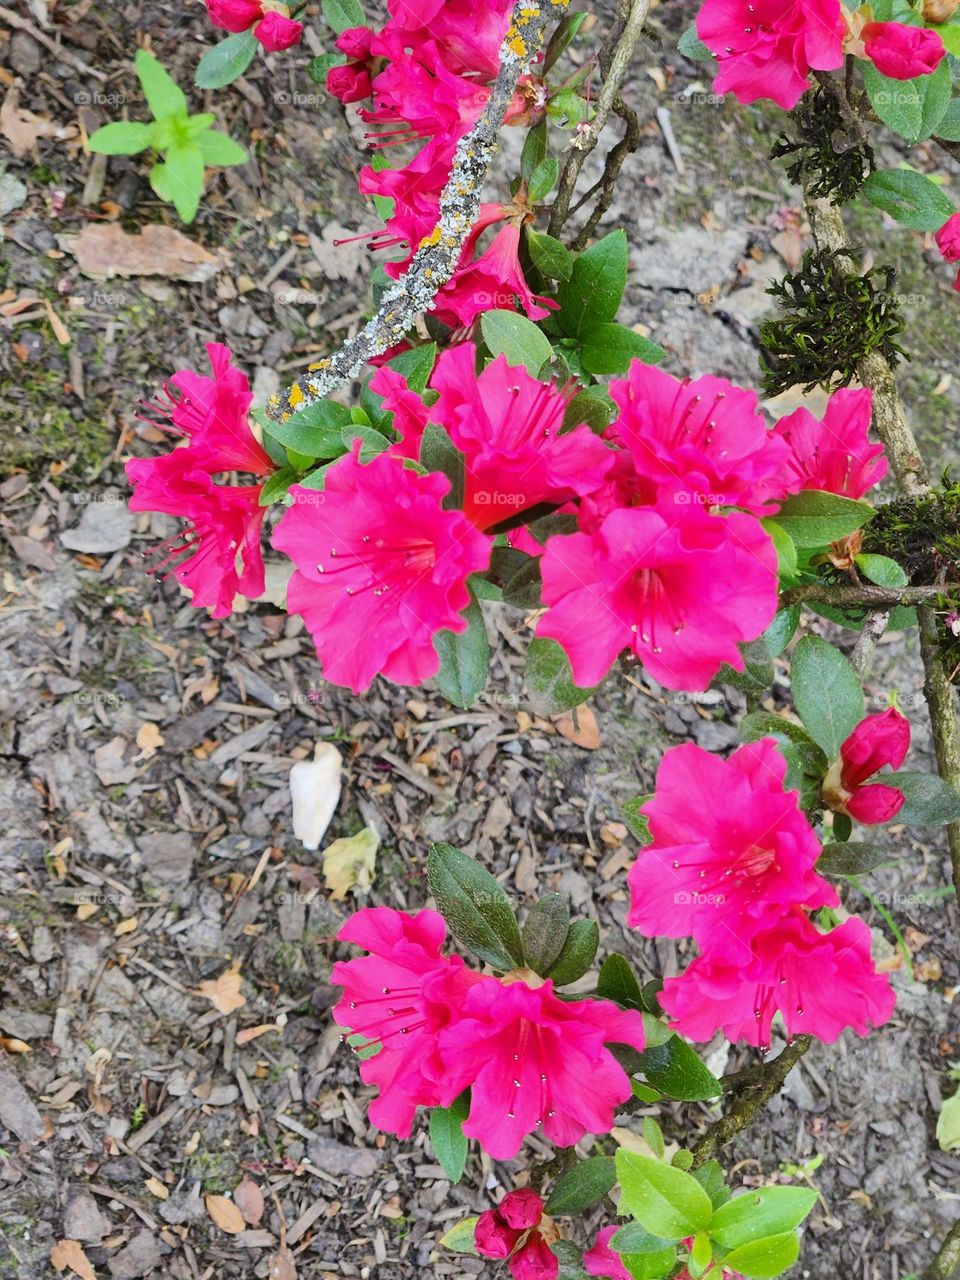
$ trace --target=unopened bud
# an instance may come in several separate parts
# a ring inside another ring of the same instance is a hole
[[[923,17],[925,22],[940,24],[949,21],[960,8],[960,0],[923,0]]]

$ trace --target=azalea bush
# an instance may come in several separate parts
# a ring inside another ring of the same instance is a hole
[[[406,1141],[424,1113],[438,1162],[459,1181],[474,1142],[495,1161],[510,1161],[536,1132],[557,1154],[480,1215],[453,1226],[442,1244],[506,1262],[515,1279],[776,1276],[794,1263],[814,1193],[778,1184],[731,1193],[714,1152],[750,1120],[811,1042],[874,1033],[895,1011],[888,966],[877,967],[869,925],[845,908],[842,892],[891,856],[877,829],[892,822],[946,827],[960,877],[960,757],[948,654],[960,628],[953,602],[960,569],[943,513],[957,510],[952,488],[931,489],[897,395],[893,371],[907,343],[882,264],[861,272],[837,208],[860,198],[935,239],[947,261],[960,260],[960,215],[940,185],[914,167],[877,170],[871,135],[887,128],[907,143],[960,141],[960,98],[952,97],[960,3],[883,0],[852,12],[835,0],[707,0],[679,47],[687,58],[712,60],[716,90],[746,103],[768,98],[785,112],[775,151],[804,189],[815,246],[774,292],[781,308],[762,328],[762,388],[823,385],[826,408],[769,418],[755,388],[663,370],[668,352],[618,320],[629,260],[624,229],[591,235],[609,203],[625,145],[610,151],[585,231],[564,234],[579,168],[612,111],[632,126],[619,89],[648,12],[643,0],[624,6],[615,49],[601,54],[602,92],[590,89],[591,57],[568,57],[585,23],[564,4],[389,3],[385,25],[369,27],[355,0],[324,0],[326,52],[309,72],[367,125],[371,157],[359,179],[382,224],[365,238],[383,261],[367,327],[255,414],[248,380],[223,344],[207,347],[209,370],[176,372],[144,414],[177,437],[175,449],[127,462],[132,508],[181,518],[184,531],[158,549],[157,566],[217,618],[264,592],[264,542],[290,563],[285,605],[310,631],[323,678],[362,696],[378,676],[408,687],[430,682],[461,708],[482,696],[491,661],[484,602],[506,605],[527,637],[526,689],[540,711],[562,713],[631,671],[658,688],[698,694],[725,682],[748,692],[740,745],[726,758],[683,744],[662,756],[653,792],[625,806],[638,854],[629,872],[629,927],[643,936],[686,940],[679,975],[639,974],[555,893],[518,916],[499,882],[474,860],[443,844],[429,854],[431,909],[363,908],[344,923],[339,942],[363,950],[333,968],[343,994],[333,1015],[359,1060],[375,1126]],[[170,165],[189,166],[195,188],[206,164],[236,162],[154,64],[138,62],[157,125],[111,124],[90,139],[101,150],[167,149],[153,187],[178,203]],[[909,769],[910,724],[895,703],[868,714],[861,685],[874,645],[884,629],[920,629],[940,775]],[[260,50],[280,54],[303,39],[308,13],[279,3],[206,0],[211,22],[228,35],[202,57],[197,84],[228,85]],[[761,1055],[752,1085],[715,1078],[692,1046],[720,1035]],[[729,1113],[705,1131],[662,1133],[658,1104],[728,1099]],[[492,163],[500,129],[524,131],[518,172],[497,172]],[[762,709],[776,661],[789,664],[791,707]],[[618,1118],[643,1113],[631,1142]],[[933,1265],[948,1276],[950,1238]]]

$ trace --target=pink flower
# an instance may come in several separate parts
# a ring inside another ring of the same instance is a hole
[[[328,68],[326,86],[328,92],[346,104],[366,99],[371,93],[371,79],[367,67],[361,63],[349,63]]]
[[[622,1262],[619,1254],[610,1247],[610,1241],[620,1228],[615,1224],[602,1228],[597,1234],[594,1245],[583,1254],[583,1265],[588,1274],[613,1280],[632,1280],[631,1275]]]
[[[816,420],[808,410],[802,407],[776,423],[773,431],[789,445],[790,453],[785,468],[784,480],[789,492],[807,489],[822,490],[855,499],[860,498],[886,475],[888,467],[882,444],[871,444],[868,435],[871,419],[872,391],[865,389],[839,389],[831,395],[822,421]]]
[[[865,825],[889,822],[905,803],[904,793],[897,788],[883,783],[866,783],[868,779],[886,765],[895,771],[902,766],[910,745],[910,728],[908,720],[894,708],[890,706],[886,711],[869,716],[862,720],[841,746],[840,757],[831,768],[823,784],[823,796],[832,809],[846,814]]]
[[[810,70],[834,70],[843,64],[842,40],[846,29],[841,17],[840,0],[705,0],[696,20],[697,34],[718,58],[719,72],[713,84],[718,93],[732,92],[744,104],[763,97],[771,99],[787,111],[793,108],[807,88]]]
[[[764,1049],[769,1047],[772,1019],[779,1010],[788,1037],[806,1033],[830,1044],[849,1026],[861,1037],[890,1018],[896,1001],[887,976],[877,972],[870,957],[870,929],[856,916],[828,933],[819,933],[801,910],[796,908],[753,937],[751,961],[745,965],[734,964],[716,951],[699,956],[678,978],[666,978],[659,1000],[678,1033],[695,1041],[708,1041],[720,1028],[732,1042],[741,1040]]]
[[[770,515],[784,495],[782,469],[788,453],[786,445],[765,425],[755,394],[714,376],[680,381],[661,370],[637,360],[631,364],[626,381],[611,381],[610,394],[621,410],[607,434],[630,452],[638,475],[710,500],[710,505],[743,507],[758,515]]]
[[[303,32],[303,24],[290,19],[287,5],[268,8],[262,0],[206,0],[208,15],[215,25],[232,33],[238,33],[254,28],[254,36],[266,50],[271,52],[284,50],[299,42]]]
[[[369,389],[382,397],[382,410],[393,415],[391,425],[400,435],[400,441],[391,446],[389,452],[396,456],[416,460],[419,456],[421,440],[429,418],[429,413],[420,396],[409,388],[403,377],[395,370],[383,365],[369,381]]]
[[[520,1189],[508,1193],[497,1208],[481,1214],[475,1227],[474,1242],[477,1253],[481,1256],[498,1260],[509,1259],[508,1265],[514,1280],[555,1280],[559,1273],[559,1261],[550,1249],[542,1231],[536,1229],[542,1224],[553,1238],[556,1234],[551,1220],[543,1215],[543,1200],[532,1189]]]
[[[796,904],[810,908],[840,904],[835,891],[813,868],[821,851],[819,840],[799,808],[797,792],[783,790],[787,763],[771,738],[741,746],[725,760],[690,743],[668,750],[660,763],[655,794],[641,810],[648,818],[653,841],[641,851],[628,876],[632,902],[627,924],[649,936],[693,937],[703,949],[716,948],[727,958],[749,958],[752,935],[769,920],[771,911]]]
[[[441,508],[450,481],[440,474],[418,475],[398,458],[382,453],[366,465],[359,463],[360,442],[327,470],[323,492],[292,486],[293,502],[274,531],[273,544],[297,565],[286,592],[288,612],[301,614],[312,635],[326,678],[358,693],[368,688],[377,673],[402,684],[416,685],[436,674],[441,663],[433,642],[438,630],[464,631],[467,625],[461,611],[469,604],[468,575],[487,569],[492,541],[474,528],[462,513]]]
[[[737,646],[758,637],[770,623],[776,610],[776,556],[772,544],[756,518],[739,512],[723,517],[710,515],[700,506],[661,501],[655,506],[613,510],[601,520],[594,532],[552,537],[542,558],[543,600],[550,607],[537,626],[537,634],[554,639],[566,650],[576,684],[586,687],[598,684],[622,650],[636,655],[655,679],[670,689],[705,690],[723,663],[743,671],[743,659]]]
[[[941,36],[936,32],[924,27],[917,27],[895,22],[871,22],[863,28],[862,33],[866,54],[880,73],[895,80],[908,80],[933,73],[947,54]]]
[[[532,320],[543,319],[558,305],[553,300],[533,294],[526,281],[519,260],[520,226],[517,221],[508,221],[498,233],[489,247],[477,259],[461,264],[451,279],[438,293],[431,310],[441,322],[452,327],[469,326],[477,316],[488,310],[515,310],[518,299],[522,311]]]
[[[342,926],[337,939],[364,947],[369,955],[333,965],[332,982],[344,986],[344,994],[332,1013],[337,1024],[381,1047],[376,1054],[361,1061],[360,1074],[365,1083],[378,1086],[379,1096],[370,1104],[369,1117],[379,1129],[409,1138],[416,1107],[438,1105],[442,1067],[437,1054],[438,1034],[451,1022],[470,984],[483,979],[466,969],[460,956],[441,956],[446,929],[442,915],[428,909],[411,916],[383,907],[361,909]]]
[[[189,370],[180,370],[170,378],[164,389],[168,403],[156,402],[148,406],[161,421],[157,424],[188,440],[191,446],[190,461],[195,465],[202,461],[203,467],[211,473],[237,470],[265,476],[275,470],[275,465],[254,435],[250,426],[249,411],[252,398],[248,380],[241,370],[231,365],[232,352],[223,344],[209,343],[206,349],[213,377],[209,377]]]
[[[466,459],[464,513],[481,528],[492,526],[521,511],[545,502],[559,504],[597,488],[614,462],[611,450],[584,424],[560,435],[567,398],[552,385],[535,380],[522,366],[512,367],[501,354],[476,375],[476,349],[472,343],[462,343],[441,353],[429,383],[440,395],[428,413],[433,421],[441,423]]]
[[[505,982],[490,978],[473,985],[463,1000],[457,1018],[440,1035],[440,1051],[444,1066],[445,1106],[471,1085],[471,1110],[462,1132],[477,1139],[494,1160],[509,1159],[517,1154],[525,1136],[537,1128],[559,1146],[571,1146],[588,1133],[609,1133],[616,1108],[631,1095],[629,1078],[606,1046],[609,1042],[628,1044],[641,1051],[644,1046],[643,1024],[638,1012],[622,1011],[608,1001],[587,999],[570,1002],[558,999],[549,980],[534,988],[521,981]]]
[[[266,508],[258,505],[262,486],[216,485],[205,465],[207,459],[189,446],[156,458],[128,460],[125,472],[135,491],[129,502],[130,510],[162,512],[188,522],[181,535],[160,545],[166,555],[158,569],[176,560],[172,575],[193,594],[193,606],[209,608],[215,618],[229,615],[237,592],[254,599],[264,591],[264,570],[260,543],[261,527]]]
[[[936,243],[942,255],[947,262],[954,262],[960,260],[960,212],[956,212],[947,220],[936,234]]]

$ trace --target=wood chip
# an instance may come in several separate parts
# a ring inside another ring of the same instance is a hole
[[[114,277],[161,276],[167,279],[198,283],[210,280],[222,267],[223,261],[174,228],[159,224],[148,224],[137,234],[128,233],[117,223],[89,223],[77,236],[59,236],[60,248],[76,257],[81,273],[91,278],[103,280]]]

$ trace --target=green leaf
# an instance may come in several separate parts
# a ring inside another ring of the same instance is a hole
[[[955,211],[955,206],[939,185],[926,176],[912,169],[893,170],[877,170],[867,178],[862,189],[864,195],[873,204],[905,226],[915,230],[934,231],[939,229]]]
[[[904,805],[896,816],[896,822],[919,826],[934,826],[947,824],[960,820],[960,796],[954,788],[936,774],[908,771],[902,771],[891,774],[885,773],[878,780],[901,789],[906,798]]]
[[[149,175],[150,185],[160,198],[172,202],[184,223],[191,223],[196,215],[203,190],[204,162],[200,148],[193,144],[189,143],[170,147],[166,153],[166,161],[153,166]]]
[[[603,434],[613,419],[615,408],[610,396],[604,388],[592,387],[577,393],[569,403],[564,415],[563,431],[585,422],[596,434]]]
[[[894,860],[892,851],[870,843],[848,842],[825,844],[816,864],[816,869],[820,874],[838,876],[860,876]]]
[[[726,1185],[723,1168],[717,1160],[711,1159],[692,1172],[709,1196],[715,1210],[727,1202],[730,1198],[731,1193]]]
[[[954,1095],[943,1103],[938,1117],[936,1129],[936,1136],[938,1144],[943,1151],[950,1151],[960,1148],[960,1089]]]
[[[462,1220],[448,1230],[439,1240],[440,1245],[454,1252],[476,1254],[474,1239],[478,1216]]]
[[[862,553],[855,556],[855,563],[860,572],[872,582],[881,586],[895,588],[906,586],[908,582],[908,577],[902,566],[895,561],[883,555]]]
[[[667,354],[662,347],[625,326],[614,322],[597,324],[588,324],[582,334],[581,362],[585,371],[596,375],[625,373],[634,358],[652,366],[661,363]]]
[[[528,648],[526,674],[527,689],[536,714],[556,714],[582,704],[599,688],[583,689],[574,684],[566,653],[555,640],[543,638],[534,638]]]
[[[337,52],[333,52],[319,55],[311,59],[307,67],[307,74],[311,81],[325,87],[329,70],[337,66],[344,66],[347,61],[345,54]],[[376,199],[386,199],[381,196]]]
[[[627,242],[625,232],[621,229],[608,234],[577,257],[569,280],[560,283],[557,296],[561,308],[557,317],[563,332],[578,339],[588,326],[614,320],[626,285],[627,271]]]
[[[573,258],[570,252],[562,242],[548,234],[539,232],[528,226],[525,230],[526,243],[531,260],[541,273],[550,279],[568,280],[572,272]]]
[[[617,1253],[641,1256],[663,1253],[669,1246],[672,1258],[676,1253],[672,1242],[661,1237],[653,1235],[637,1222],[628,1222],[619,1228],[610,1241],[610,1245]]]
[[[523,145],[521,157],[521,176],[529,181],[537,166],[547,156],[548,139],[546,119],[528,131]]]
[[[894,131],[909,142],[915,143],[933,134],[946,113],[951,91],[951,78],[948,58],[944,59],[933,74],[906,81],[892,80],[883,75],[869,62],[863,65],[864,84],[871,104],[878,117]]]
[[[930,29],[939,34],[948,52],[955,57],[960,57],[960,26],[955,20],[950,22],[923,24],[929,25]],[[942,136],[942,121],[937,135]]]
[[[135,55],[135,68],[149,107],[155,118],[160,119],[188,115],[188,105],[185,95],[154,55],[140,48]]]
[[[428,860],[428,881],[438,909],[446,920],[454,936],[482,960],[498,970],[507,971],[523,964],[523,951],[520,933],[509,898],[497,880],[477,862],[452,846],[440,843],[432,845]]]
[[[566,15],[554,31],[545,51],[543,68],[544,73],[549,72],[556,62],[573,40],[587,17],[586,13],[581,12]]]
[[[740,735],[743,742],[755,742],[765,737],[772,736],[779,739],[786,739],[805,745],[816,747],[805,727],[777,713],[762,711],[755,711],[744,716],[740,724]],[[827,763],[826,759],[822,756],[824,769]]]
[[[788,531],[774,519],[765,519],[760,522],[764,529],[770,537],[777,554],[778,568],[778,575],[782,582],[791,582],[796,578],[798,567],[798,556],[797,547]]]
[[[711,50],[702,42],[697,34],[696,26],[692,24],[679,39],[677,47],[682,56],[692,61],[711,61],[714,56]]]
[[[616,1155],[616,1170],[622,1193],[619,1208],[628,1212],[648,1231],[667,1240],[677,1240],[696,1233],[710,1223],[714,1212],[709,1197],[693,1176],[649,1157],[620,1148]]]
[[[448,1179],[454,1184],[459,1183],[463,1174],[467,1157],[468,1141],[462,1130],[463,1123],[468,1116],[470,1103],[469,1091],[465,1091],[447,1108],[434,1107],[430,1113],[430,1137],[436,1157]]]
[[[714,679],[713,684],[725,683],[748,692],[763,692],[772,685],[774,678],[774,671],[771,657],[762,638],[739,646],[743,661],[743,669],[738,671],[728,664],[723,664]]]
[[[649,829],[649,819],[639,810],[652,799],[651,793],[637,797],[632,797],[622,803],[621,808],[630,831],[643,847],[652,842],[652,836]]]
[[[583,1266],[582,1249],[571,1241],[565,1240],[556,1240],[550,1246],[550,1250],[558,1260],[559,1268],[556,1274],[556,1280],[591,1280]]]
[[[723,1256],[723,1268],[736,1271],[749,1280],[766,1280],[779,1275],[795,1263],[799,1255],[799,1238],[796,1232],[789,1232],[753,1241]]]
[[[490,654],[485,624],[481,607],[474,596],[462,615],[468,623],[465,631],[458,633],[443,629],[434,636],[434,646],[440,657],[441,663],[437,678],[438,687],[446,699],[458,707],[468,707],[476,700],[485,685],[489,670]]]
[[[442,504],[445,509],[459,509],[463,506],[465,486],[465,458],[453,443],[443,426],[436,423],[428,423],[421,438],[419,461],[428,471],[442,473],[450,481],[451,487]]]
[[[152,145],[153,126],[137,122],[119,121],[98,128],[88,139],[88,150],[108,155],[137,154]]]
[[[552,893],[543,897],[531,908],[521,932],[524,956],[527,965],[537,974],[544,976],[562,951],[570,929],[570,910],[568,901],[562,894]]]
[[[690,1046],[677,1035],[673,1034],[663,1043],[646,1048],[640,1056],[641,1070],[648,1081],[663,1093],[674,1099],[691,1101],[719,1097],[722,1093],[722,1085],[713,1075]]]
[[[869,522],[875,514],[874,508],[868,503],[816,490],[804,490],[787,499],[775,517],[776,523],[786,531],[799,548],[820,548],[849,535]]]
[[[564,986],[577,980],[589,970],[595,958],[599,944],[599,927],[594,920],[579,919],[571,925],[562,949],[556,959],[547,971],[545,976],[550,977],[556,987]]]
[[[615,1186],[617,1179],[616,1165],[613,1158],[601,1155],[584,1160],[577,1164],[558,1179],[546,1202],[545,1209],[550,1215],[566,1215],[580,1212],[602,1199]]]
[[[624,1008],[641,1011],[645,1009],[640,986],[627,960],[621,954],[613,953],[607,957],[602,966],[598,977],[596,993],[598,998],[610,1000]]]
[[[953,98],[948,105],[947,109],[936,130],[937,137],[947,141],[960,141],[960,98]],[[960,27],[952,26],[953,30],[960,36]],[[960,57],[960,53],[954,55]]]
[[[793,637],[799,624],[801,608],[798,604],[778,611],[773,621],[761,638],[771,658],[779,656]]]
[[[575,88],[571,87],[551,94],[546,105],[547,115],[563,128],[573,128],[589,118],[593,113],[593,109],[587,100],[578,93]]]
[[[493,310],[482,313],[480,323],[483,338],[493,357],[503,353],[511,366],[523,365],[532,376],[536,377],[543,365],[553,358],[553,349],[548,339],[538,327],[524,316],[505,310]]]
[[[200,150],[206,165],[216,167],[227,167],[246,163],[249,158],[247,151],[230,137],[216,130],[207,129],[197,136],[196,143]]]
[[[540,204],[555,186],[559,176],[559,162],[557,158],[548,155],[539,162],[534,169],[528,181],[528,193],[530,201],[535,204]]]
[[[760,1187],[734,1197],[715,1211],[710,1226],[710,1237],[726,1250],[734,1250],[753,1241],[785,1233],[799,1226],[812,1210],[817,1198],[816,1192],[807,1188],[786,1186]]]
[[[225,87],[241,76],[249,66],[258,48],[258,44],[252,29],[231,35],[208,50],[198,64],[195,76],[195,85],[202,89],[215,89]]]
[[[290,467],[283,467],[270,475],[262,487],[259,499],[259,506],[267,506],[275,503],[285,497],[291,484],[295,483],[297,479],[297,472]]]
[[[798,714],[812,737],[831,760],[839,756],[841,745],[864,716],[864,699],[859,679],[849,661],[834,647],[818,637],[806,636],[799,641],[794,652],[791,670],[793,699]]]
[[[397,355],[387,362],[388,367],[402,376],[410,389],[420,395],[425,391],[429,378],[433,370],[437,355],[437,345],[433,341],[413,347]]]
[[[338,35],[344,31],[356,27],[363,26],[365,22],[364,12],[359,0],[322,0],[322,7],[323,15],[327,23]]]

